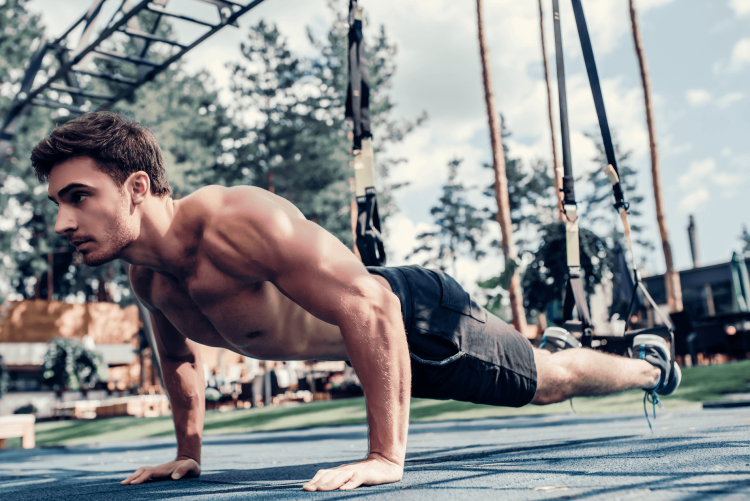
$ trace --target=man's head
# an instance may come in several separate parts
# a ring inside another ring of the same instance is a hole
[[[94,112],[85,114],[58,127],[35,147],[31,156],[32,164],[40,182],[49,181],[48,195],[59,207],[55,231],[68,237],[84,257],[84,263],[90,266],[98,266],[120,257],[125,249],[138,237],[140,224],[132,209],[150,197],[163,198],[171,194],[160,149],[152,133],[145,127],[111,112]]]

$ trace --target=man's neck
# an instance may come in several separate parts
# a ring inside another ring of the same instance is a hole
[[[170,276],[177,279],[184,275],[186,247],[190,243],[181,241],[176,230],[176,224],[179,211],[179,202],[175,201],[169,196],[164,200],[153,197],[148,199],[141,208],[141,215],[137,238],[126,248],[121,258],[133,265],[146,267],[164,275]]]

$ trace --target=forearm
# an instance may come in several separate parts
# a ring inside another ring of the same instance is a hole
[[[177,454],[178,459],[193,459],[200,464],[201,445],[205,408],[205,385],[202,366],[196,356],[178,358],[161,357],[164,382],[170,399],[178,447]]]
[[[403,465],[405,457],[408,429],[411,382],[411,374],[409,352],[397,299],[386,304],[360,316],[353,316],[356,321],[342,329],[350,361],[360,380],[366,397],[370,455],[377,454],[392,462]]]

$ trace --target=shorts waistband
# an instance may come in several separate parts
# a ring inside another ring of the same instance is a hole
[[[402,315],[407,332],[412,326],[413,312],[412,295],[408,283],[404,274],[399,268],[377,267],[366,267],[369,273],[381,276],[388,281],[394,293],[398,298],[400,302]]]

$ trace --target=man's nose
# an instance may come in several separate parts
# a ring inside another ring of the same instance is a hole
[[[56,223],[54,229],[55,232],[59,234],[65,234],[67,231],[76,229],[76,225],[75,222],[68,211],[66,211],[62,208],[59,208]]]

